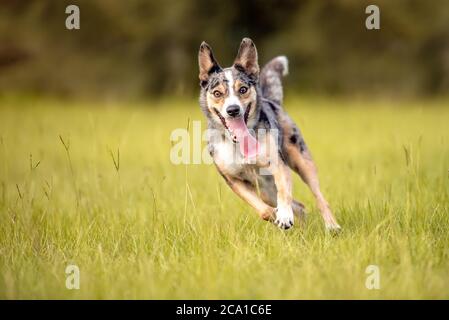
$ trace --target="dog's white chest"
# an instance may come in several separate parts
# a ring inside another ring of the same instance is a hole
[[[244,158],[240,152],[238,144],[234,143],[225,138],[225,141],[215,144],[214,145],[214,160],[223,172],[224,173],[232,176],[241,175],[245,171],[246,171],[252,166],[251,162]]]

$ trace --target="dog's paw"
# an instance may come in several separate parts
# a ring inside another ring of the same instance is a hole
[[[275,225],[284,230],[286,230],[292,227],[294,223],[294,220],[293,211],[291,207],[278,207],[276,210],[276,218],[274,222]]]
[[[326,231],[330,234],[334,236],[336,236],[341,233],[342,229],[340,225],[336,223],[332,223],[334,224],[326,224]]]

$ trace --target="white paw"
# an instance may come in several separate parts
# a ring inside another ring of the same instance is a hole
[[[342,229],[340,225],[337,223],[326,223],[325,227],[328,232],[333,235],[336,235],[340,233]]]
[[[274,222],[278,227],[285,230],[290,228],[293,226],[294,222],[294,217],[292,208],[289,206],[278,206],[277,210],[276,211],[276,218]]]

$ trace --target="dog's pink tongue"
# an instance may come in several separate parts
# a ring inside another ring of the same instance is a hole
[[[239,143],[240,151],[246,158],[250,158],[256,156],[258,152],[259,148],[258,142],[250,133],[244,121],[243,117],[239,117],[241,118],[227,120],[227,125],[234,135]]]

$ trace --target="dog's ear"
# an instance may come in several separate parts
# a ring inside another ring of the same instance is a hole
[[[212,51],[211,47],[207,43],[203,41],[200,46],[198,55],[199,71],[200,86],[204,87],[207,85],[210,74],[222,70],[215,58]]]
[[[243,38],[239,48],[239,50],[234,62],[234,67],[244,72],[249,76],[257,80],[259,75],[258,55],[256,47],[252,40],[248,38]]]

